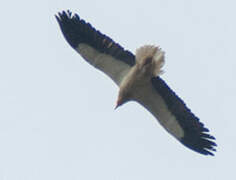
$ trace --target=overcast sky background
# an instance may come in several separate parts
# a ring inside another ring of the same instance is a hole
[[[145,180],[167,179],[196,180],[218,180],[235,178],[236,145],[235,124],[235,94],[236,44],[235,1],[201,0],[150,0],[140,1],[82,0],[38,1],[2,1],[0,16],[1,24],[0,33],[0,148],[0,180],[65,180]],[[84,19],[119,43],[124,47],[134,52],[136,48],[145,44],[151,44],[160,45],[166,52],[166,61],[163,78],[210,130],[211,134],[216,137],[218,146],[215,157],[203,156],[188,149],[178,142],[161,127],[150,113],[136,103],[129,103],[114,111],[118,90],[115,84],[105,75],[87,64],[66,42],[54,17],[55,13],[68,9],[77,13]]]

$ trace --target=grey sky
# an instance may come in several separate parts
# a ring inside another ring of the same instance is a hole
[[[30,1],[5,2],[1,7],[0,16],[1,24],[0,65],[0,179],[7,180],[50,180],[54,179],[87,180],[95,179],[110,180],[123,180],[190,179],[195,180],[204,179],[211,180],[234,179],[235,159],[236,140],[235,129],[236,124],[235,115],[235,94],[236,90],[235,79],[236,55],[235,57],[236,27],[235,20],[236,14],[234,1],[200,0],[182,0],[123,1],[94,0],[80,1],[71,0],[63,1]],[[54,17],[55,13],[68,9],[77,13],[96,28],[109,36],[124,47],[134,52],[137,47],[146,44],[160,45],[166,53],[166,63],[164,67],[165,72],[162,77],[200,119],[217,139],[217,152],[215,157],[206,157],[189,150],[178,142],[161,127],[150,113],[136,103],[129,103],[114,111],[118,90],[115,84],[105,75],[87,64],[65,41]]]

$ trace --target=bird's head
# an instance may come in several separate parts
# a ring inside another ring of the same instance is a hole
[[[120,98],[118,97],[115,108],[116,109],[123,104],[123,102],[122,98]]]
[[[130,100],[130,98],[129,93],[127,93],[124,91],[119,91],[119,93],[116,104],[115,109],[116,109],[120,106],[124,104]]]

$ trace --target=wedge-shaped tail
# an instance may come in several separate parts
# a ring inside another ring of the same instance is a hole
[[[163,51],[158,47],[150,45],[146,45],[141,47],[136,50],[136,63],[140,64],[140,66],[144,66],[150,62],[148,61],[150,61],[152,69],[150,69],[151,75],[153,77],[155,77],[161,75],[163,72],[162,68],[165,62],[164,57],[164,51]]]

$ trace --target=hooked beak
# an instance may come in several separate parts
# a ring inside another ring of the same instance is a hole
[[[114,109],[115,110],[122,104],[120,99],[118,99],[116,105]]]
[[[121,105],[117,103],[114,109],[115,110]]]
[[[115,110],[120,106],[118,105],[116,105],[114,109]]]

